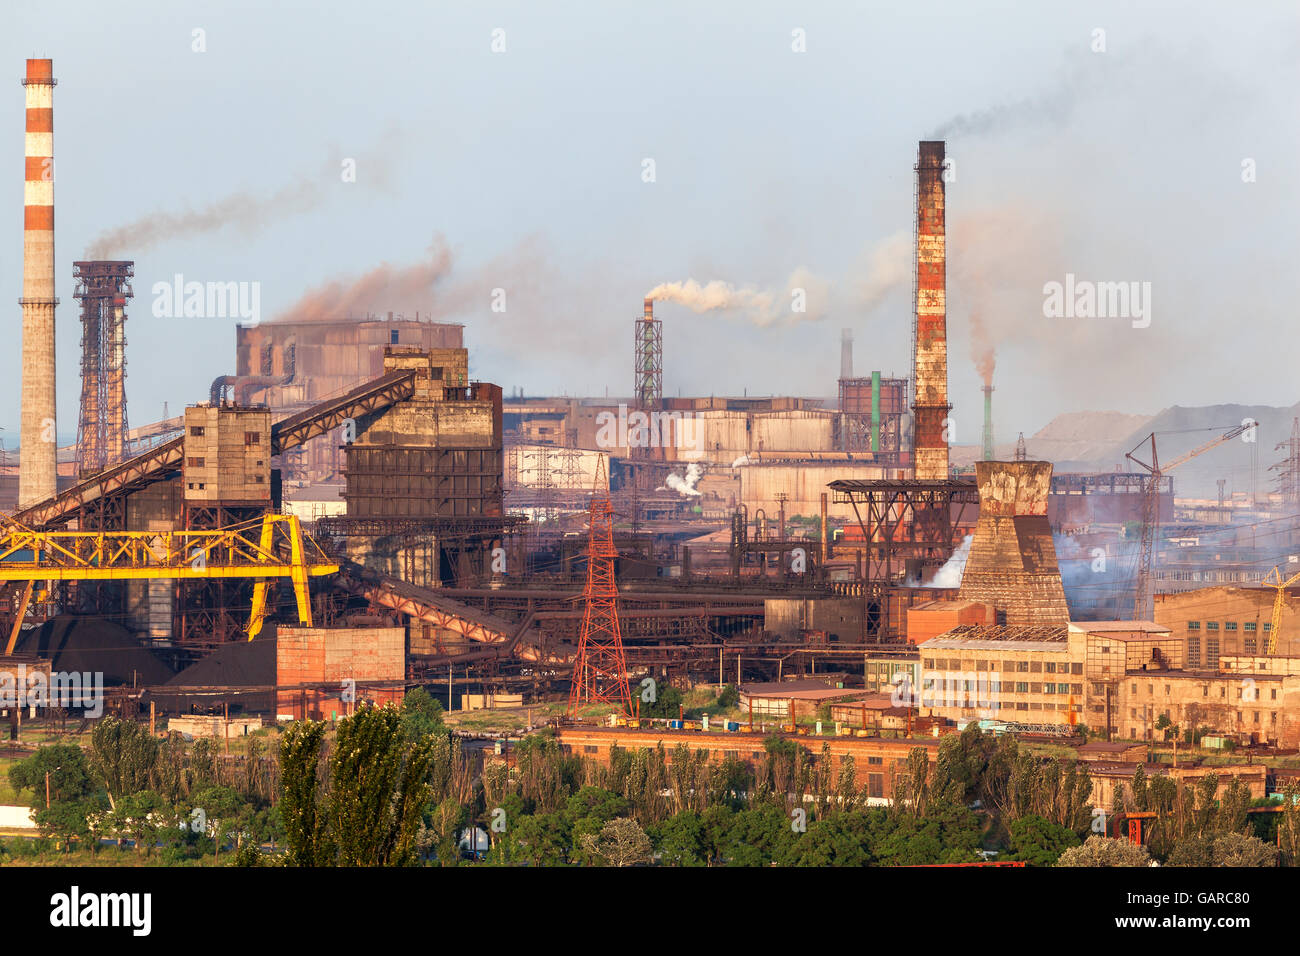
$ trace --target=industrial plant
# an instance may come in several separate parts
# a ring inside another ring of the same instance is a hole
[[[1061,372],[1042,362],[996,362],[961,264],[978,238],[953,227],[982,168],[956,170],[948,136],[919,124],[907,148],[876,156],[911,205],[887,230],[905,235],[910,309],[849,310],[797,326],[800,344],[825,372],[814,394],[762,369],[737,396],[675,373],[693,350],[691,319],[736,290],[721,284],[620,285],[619,363],[592,373],[623,385],[611,390],[529,387],[480,346],[494,318],[421,285],[432,308],[324,287],[267,320],[221,311],[235,348],[158,411],[134,397],[155,371],[134,330],[147,315],[145,245],[129,229],[82,252],[54,236],[54,61],[26,60],[19,431],[0,465],[0,672],[39,677],[48,694],[0,700],[17,807],[0,806],[0,831],[58,840],[61,851],[169,847],[128,801],[147,789],[169,807],[216,805],[198,781],[235,789],[276,820],[182,830],[188,851],[251,866],[502,862],[511,865],[1082,865],[1087,854],[1220,864],[1224,833],[1283,865],[1300,853],[1300,418],[1223,406],[1139,414],[1114,395],[1108,411],[1063,413],[1035,434],[1007,431],[1017,386],[1048,395]],[[396,836],[381,852],[322,812],[329,840],[293,836],[304,786],[337,801],[344,739],[369,747],[392,733],[394,760],[434,781],[407,820],[403,794],[382,800]],[[735,815],[776,807],[778,841],[725,836],[685,851],[664,821],[721,807]],[[58,817],[60,765],[35,763],[49,742],[87,755],[86,811]],[[893,851],[875,836],[814,854],[798,825],[829,826],[841,814],[901,833]],[[187,771],[144,770],[134,791],[110,772],[112,748],[139,737],[139,752]],[[565,820],[557,848],[503,820],[506,807]],[[606,818],[575,817],[580,796],[599,787],[621,806]],[[940,852],[915,835],[941,800],[951,801]],[[77,324],[80,360],[56,362],[56,328]],[[950,383],[969,341],[980,390]],[[56,410],[56,387],[74,379],[79,407]],[[949,779],[956,753],[981,768],[968,780]],[[1020,822],[1031,814],[1052,837],[1045,850]],[[322,756],[304,778],[300,747]],[[70,279],[76,308],[54,293]]]

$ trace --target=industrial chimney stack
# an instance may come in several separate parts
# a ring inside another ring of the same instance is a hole
[[[20,444],[19,507],[28,507],[56,494],[55,306],[54,222],[53,99],[54,80],[51,59],[27,59],[24,79],[26,112],[24,207],[24,262],[22,299],[22,378]]]
[[[992,394],[995,388],[991,385],[983,385],[984,407],[984,417],[982,439],[982,457],[984,461],[992,461],[994,457],[994,433],[992,415]]]
[[[842,330],[841,353],[841,366],[840,379],[853,379],[853,334],[851,329],[846,328]]]
[[[922,141],[919,145],[917,173],[915,308],[914,329],[914,436],[915,478],[922,480],[947,480],[949,476],[949,453],[947,437],[947,420],[950,409],[947,391],[946,307],[944,141]]]

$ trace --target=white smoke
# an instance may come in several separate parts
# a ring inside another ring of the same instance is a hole
[[[703,469],[698,463],[692,463],[687,468],[684,476],[679,476],[672,472],[666,477],[664,486],[656,490],[673,490],[683,497],[701,497],[702,493],[696,486],[703,475]]]
[[[645,298],[657,301],[669,301],[684,305],[698,313],[717,311],[740,313],[756,325],[766,327],[783,320],[791,324],[801,321],[822,319],[826,313],[827,283],[804,267],[799,267],[790,275],[784,289],[759,289],[752,287],[737,287],[728,282],[714,279],[703,284],[693,278],[678,282],[662,283],[646,293]]]
[[[931,580],[925,583],[924,587],[945,588],[959,588],[972,543],[973,535],[967,535],[945,564],[939,568]]]

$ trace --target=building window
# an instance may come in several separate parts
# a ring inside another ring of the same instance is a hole
[[[1220,643],[1218,637],[1209,637],[1206,642],[1206,665],[1217,668],[1219,664],[1220,648]]]
[[[1047,662],[1045,665],[1045,673],[1056,673],[1056,662]]]
[[[1030,665],[1030,671],[1034,673],[1038,673],[1042,671],[1042,661],[1032,661]]]
[[[1219,629],[1219,622],[1206,622],[1205,628],[1207,632],[1217,632]]]
[[[245,431],[245,443],[246,447],[256,446],[260,444],[260,432],[256,431]]]
[[[1252,633],[1252,634],[1256,632],[1257,627],[1255,622],[1245,622],[1242,627],[1243,631],[1247,633]]]
[[[1201,662],[1201,642],[1199,637],[1189,637],[1187,641],[1188,666],[1198,666]]]
[[[1082,662],[1076,662],[1071,664],[1071,673],[1075,675],[1083,675],[1083,666]]]
[[[878,798],[883,798],[883,774],[868,774],[868,789],[869,797]]]
[[[399,344],[399,329],[390,329],[390,344],[395,345]]]
[[[1257,652],[1257,641],[1255,637],[1243,637],[1243,653],[1248,656],[1254,656]]]
[[[205,434],[205,428],[202,426],[192,426],[190,429],[190,433],[192,437],[203,437]]]
[[[1188,631],[1199,631],[1201,628],[1201,623],[1198,621],[1187,621],[1187,627]]]
[[[1224,632],[1237,632],[1237,622],[1224,622]]]
[[[868,757],[868,764],[873,765],[879,765],[883,764],[883,758],[879,757]]]
[[[594,754],[598,753],[598,747],[594,745],[584,745],[584,753],[589,754]]]
[[[201,468],[205,467],[205,458],[201,457],[189,457],[187,460],[187,467],[192,468]]]
[[[1026,682],[1016,682],[1015,687],[1016,693],[1021,693],[1019,694],[1027,693],[1029,689],[1029,684]]]

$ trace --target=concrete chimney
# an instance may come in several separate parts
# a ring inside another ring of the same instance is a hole
[[[853,333],[851,329],[845,327],[842,331],[841,350],[841,366],[840,379],[853,379]]]
[[[24,262],[22,299],[22,389],[20,437],[19,507],[30,506],[56,494],[55,305],[54,222],[53,98],[54,80],[51,59],[27,59],[24,81],[26,108],[24,207]]]
[[[915,478],[922,480],[947,480],[949,476],[949,452],[946,432],[948,415],[946,309],[944,141],[921,141],[919,147],[917,174],[914,377],[914,432]]]
[[[998,611],[998,624],[1056,624],[1069,622],[1069,614],[1047,511],[1053,466],[1049,461],[982,461],[975,463],[980,502],[979,515],[957,598],[991,605]]]
[[[994,390],[993,385],[986,385],[982,388],[984,400],[984,416],[982,438],[982,456],[984,461],[990,461],[994,459],[994,433],[992,415],[992,394]]]

